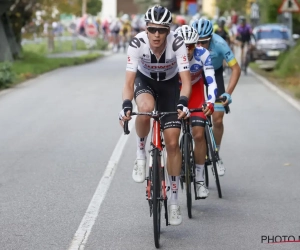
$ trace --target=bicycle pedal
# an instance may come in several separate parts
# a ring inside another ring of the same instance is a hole
[[[196,200],[203,200],[207,198],[208,197],[196,197]]]

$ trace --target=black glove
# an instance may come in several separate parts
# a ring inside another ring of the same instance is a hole
[[[122,109],[119,114],[119,120],[120,120],[124,119],[122,118],[125,117],[127,112],[129,111],[132,112],[133,107],[132,103],[129,99],[125,99],[127,100],[124,100],[122,105]]]

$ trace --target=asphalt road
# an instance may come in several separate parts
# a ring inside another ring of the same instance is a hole
[[[121,91],[124,81],[126,58],[125,54],[117,54],[86,65],[60,69],[0,93],[0,248],[5,250],[68,249],[86,211],[122,132],[117,119],[121,104]],[[193,218],[188,220],[184,192],[179,192],[184,218],[183,224],[177,227],[162,227],[161,249],[224,249],[228,250],[255,249],[300,249],[300,243],[261,244],[262,236],[295,236],[297,240],[300,234],[299,211],[300,200],[299,196],[300,156],[299,152],[300,124],[300,116],[298,111],[251,75],[242,77],[234,93],[231,114],[225,116],[225,133],[220,153],[227,170],[225,176],[220,179],[223,193],[223,199],[218,198],[215,185],[211,177],[210,194],[206,200],[193,201]],[[129,137],[116,172],[85,245],[81,249],[93,250],[104,249],[154,249],[152,225],[147,202],[145,198],[145,184],[135,184],[131,178],[131,173],[135,156],[135,136],[134,129]]]

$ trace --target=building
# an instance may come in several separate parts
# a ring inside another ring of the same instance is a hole
[[[137,14],[138,12],[138,7],[134,0],[102,0],[102,7],[101,16],[104,17],[114,17],[118,16],[119,13],[133,14]]]
[[[116,17],[119,13],[136,14],[140,12],[144,12],[146,8],[157,3],[165,6],[175,13],[188,14],[188,6],[191,4],[198,5],[197,12],[204,13],[211,17],[218,15],[218,9],[216,6],[216,0],[102,0],[102,8],[101,17]]]

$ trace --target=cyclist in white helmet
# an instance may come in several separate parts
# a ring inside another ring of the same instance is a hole
[[[147,10],[145,15],[145,19],[147,26],[145,31],[138,34],[132,39],[129,45],[127,54],[128,58],[127,63],[125,85],[123,89],[123,102],[122,109],[119,116],[120,120],[125,121],[130,119],[129,115],[132,110],[132,99],[134,98],[139,112],[152,112],[155,106],[155,102],[158,102],[158,111],[178,111],[179,115],[169,115],[162,118],[161,122],[167,154],[167,167],[171,189],[171,195],[168,201],[170,205],[168,209],[170,225],[178,225],[182,223],[182,217],[178,203],[178,189],[182,163],[181,154],[179,146],[179,138],[181,127],[181,119],[188,116],[189,112],[187,107],[191,89],[191,78],[189,70],[189,64],[183,38],[170,31],[170,26],[172,22],[171,12],[164,7],[157,5]],[[145,146],[148,134],[150,130],[150,118],[147,116],[137,116],[136,121],[137,143],[137,156],[134,166],[132,176],[135,182],[144,182],[146,174],[146,157]],[[178,84],[179,80],[178,71],[182,82],[182,87],[180,92]]]
[[[217,92],[217,87],[214,74],[215,74],[209,51],[202,47],[197,47],[195,46],[199,38],[197,30],[187,25],[184,25],[176,29],[176,33],[184,38],[184,40],[187,50],[190,68],[192,87],[192,92],[189,100],[188,107],[189,109],[194,108],[201,108],[205,102],[204,85],[204,80],[201,73],[204,71],[206,80],[208,83],[208,91],[207,106],[204,112],[191,113],[191,120],[192,132],[195,144],[194,152],[196,169],[197,196],[202,199],[206,199],[209,193],[204,180],[204,168],[206,153],[205,129],[206,120],[206,116],[211,115],[214,111],[214,104]]]

